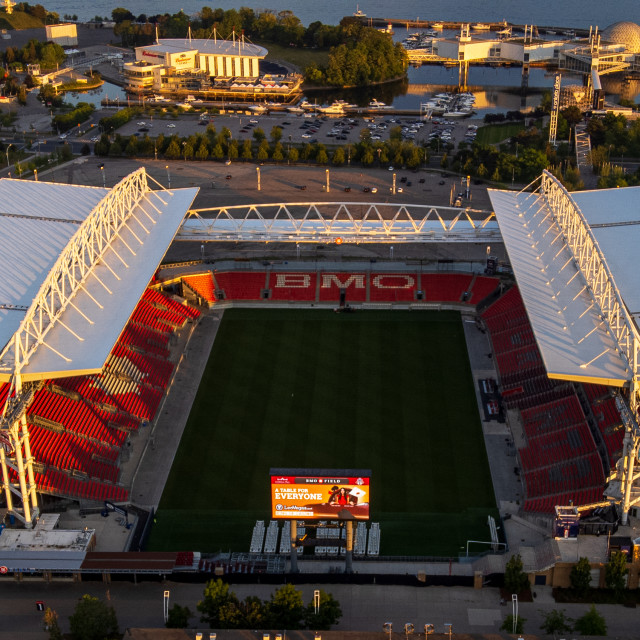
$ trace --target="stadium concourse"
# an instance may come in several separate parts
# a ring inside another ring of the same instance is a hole
[[[0,288],[0,375],[2,487],[8,513],[29,527],[37,522],[41,506],[60,498],[78,501],[84,507],[137,503],[121,471],[140,432],[152,431],[185,343],[185,328],[203,315],[218,320],[224,309],[234,305],[370,309],[459,310],[472,319],[473,330],[490,339],[492,358],[475,380],[485,433],[507,433],[507,448],[516,451],[523,492],[498,501],[504,514],[538,514],[548,526],[556,505],[574,505],[587,513],[608,502],[603,492],[609,479],[609,497],[621,503],[624,521],[637,498],[632,460],[637,452],[636,399],[637,340],[635,286],[621,254],[610,257],[622,286],[618,289],[597,243],[595,254],[579,253],[561,222],[568,209],[580,219],[581,213],[574,200],[545,174],[533,192],[490,192],[515,277],[484,273],[497,265],[482,260],[456,271],[457,264],[352,263],[346,265],[241,262],[210,265],[201,260],[157,269],[178,231],[198,189],[153,190],[142,168],[111,189],[1,180],[0,195],[11,210],[0,214],[0,231],[4,240],[0,263],[6,276]],[[606,232],[635,228],[620,199],[616,206],[624,219],[595,221],[591,230],[582,217],[581,242],[601,229],[599,240],[613,251],[616,245]],[[634,198],[634,190],[620,189],[616,193],[580,194],[580,204],[597,218],[608,198]],[[589,271],[596,263],[606,264],[596,277],[607,281],[609,298],[627,303],[605,307]],[[150,507],[157,506],[168,467],[156,474]],[[556,547],[530,568],[541,570],[558,557]],[[412,225],[412,242],[432,242]],[[496,496],[504,479],[494,473]],[[156,470],[147,466],[147,483]]]

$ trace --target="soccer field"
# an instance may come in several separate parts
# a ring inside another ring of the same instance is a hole
[[[487,515],[497,513],[460,316],[454,312],[364,311],[340,315],[327,310],[232,309],[225,312],[165,489],[149,542],[148,550],[248,551],[253,523],[270,518],[270,467],[323,468],[366,468],[372,470],[371,517],[381,525],[381,555],[457,555],[467,539],[488,540]]]

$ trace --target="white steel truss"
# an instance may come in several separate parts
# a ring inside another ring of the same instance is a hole
[[[125,178],[106,195],[84,221],[60,255],[40,288],[15,335],[14,343],[9,342],[0,353],[0,359],[3,363],[10,362],[13,351],[13,370],[18,373],[40,345],[50,348],[46,343],[46,336],[70,304],[74,294],[83,286],[93,265],[102,259],[111,242],[117,235],[133,209],[149,190],[145,169],[141,168]]]
[[[177,236],[178,240],[315,243],[320,242],[373,243],[395,242],[402,243],[500,241],[500,232],[493,212],[468,208],[464,209],[450,207],[362,202],[313,202],[309,203],[277,203],[244,205],[192,210],[191,215],[183,224]]]
[[[60,320],[64,312],[73,302],[73,295],[83,287],[92,267],[103,259],[105,253],[135,208],[150,190],[145,169],[141,168],[125,178],[108,193],[90,213],[61,253],[33,301],[14,336],[0,354],[0,361],[11,362],[13,369],[10,392],[0,420],[0,451],[1,483],[9,512],[30,528],[39,515],[26,415],[27,409],[38,387],[33,384],[22,386],[21,370],[38,348],[52,348],[46,342],[47,334]]]
[[[615,484],[617,496],[621,499],[623,524],[627,521],[629,508],[640,501],[640,492],[633,490],[633,484],[640,476],[634,473],[634,463],[640,444],[640,429],[637,422],[637,415],[640,404],[640,391],[638,365],[638,353],[640,345],[640,335],[625,306],[620,292],[595,238],[582,212],[559,181],[551,174],[545,171],[541,178],[539,194],[546,202],[579,269],[606,328],[615,339],[619,354],[625,359],[632,374],[629,384],[629,407],[620,395],[617,402],[625,427],[623,456],[618,466],[618,472]]]

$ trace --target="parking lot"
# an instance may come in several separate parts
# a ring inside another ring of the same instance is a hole
[[[219,133],[225,126],[231,133],[232,138],[239,140],[252,139],[255,130],[260,127],[269,140],[274,127],[280,127],[282,131],[280,140],[285,148],[288,144],[321,143],[331,147],[358,143],[363,135],[369,136],[372,142],[387,141],[394,127],[400,127],[402,139],[420,146],[434,139],[440,140],[442,144],[450,143],[454,145],[464,140],[471,140],[469,124],[476,128],[480,121],[465,120],[459,121],[436,119],[432,121],[421,121],[418,117],[386,115],[369,117],[355,116],[334,117],[318,114],[304,114],[298,115],[285,112],[277,112],[261,115],[248,112],[219,115],[193,112],[183,114],[177,117],[166,114],[160,116],[141,116],[121,127],[117,132],[124,136],[137,135],[141,137],[147,134],[151,137],[174,135],[185,137],[203,132],[210,123]]]

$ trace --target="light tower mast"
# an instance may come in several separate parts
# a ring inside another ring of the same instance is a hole
[[[13,7],[14,7],[16,3],[11,0],[4,0],[4,4],[6,13],[10,15],[11,14],[13,13]]]
[[[549,143],[555,146],[557,134],[557,126],[559,110],[560,100],[561,74],[557,73],[555,79],[554,85],[553,102],[550,124],[549,139]]]

